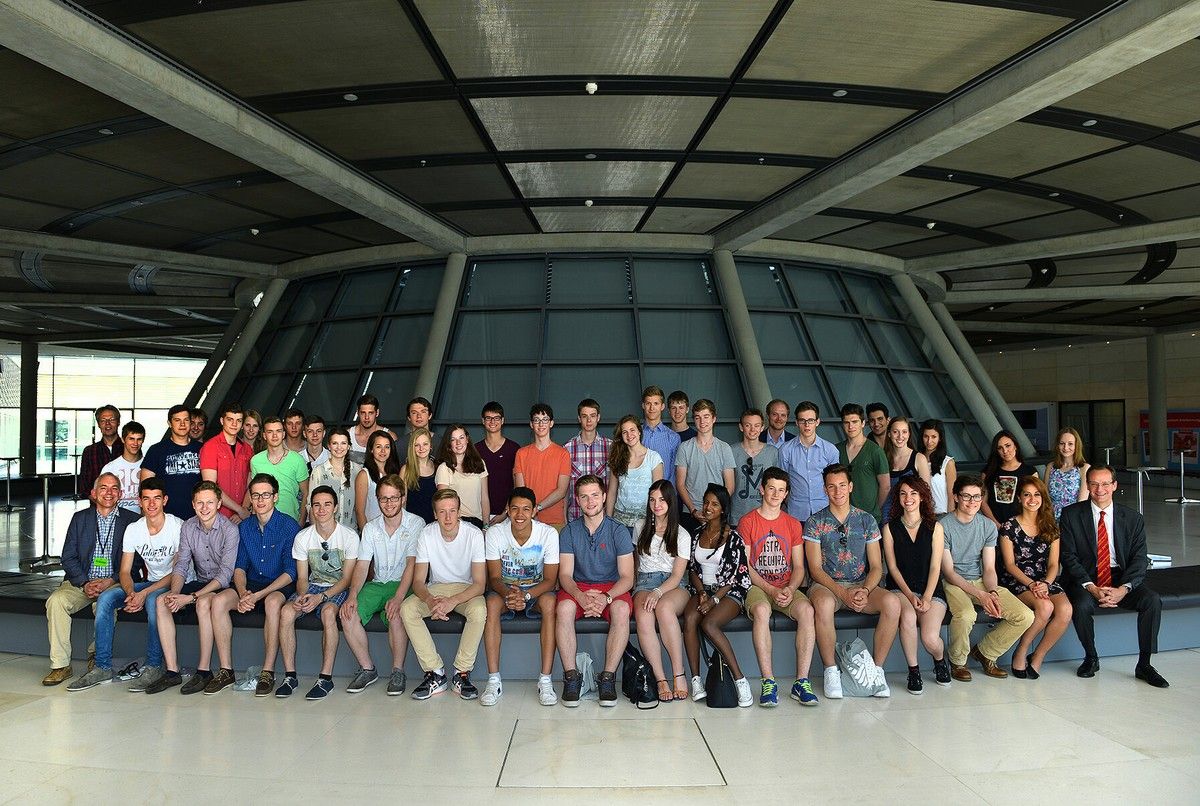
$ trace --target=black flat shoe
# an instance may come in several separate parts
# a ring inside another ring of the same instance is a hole
[[[1026,679],[1029,677],[1027,669],[1018,669],[1014,666],[1010,668],[1012,676],[1019,679]]]
[[[1146,682],[1150,685],[1159,688],[1169,688],[1169,683],[1152,666],[1148,664],[1144,666],[1139,666],[1135,668],[1135,677]]]
[[[1076,673],[1079,678],[1093,678],[1100,667],[1098,658],[1085,658],[1078,668]]]
[[[1028,679],[1035,680],[1040,679],[1040,674],[1032,665],[1032,655],[1030,654],[1027,658],[1027,664],[1026,671]]]

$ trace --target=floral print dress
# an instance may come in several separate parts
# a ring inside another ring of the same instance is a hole
[[[1015,563],[1022,573],[1033,580],[1040,580],[1045,578],[1051,544],[1037,537],[1030,537],[1022,528],[1015,517],[1004,522],[999,531],[1001,539],[1008,539],[1012,543]],[[999,579],[1000,584],[1017,596],[1027,591],[1028,587],[1022,584],[1001,564]],[[1051,595],[1065,592],[1057,582],[1052,582],[1049,586],[1049,591]]]
[[[1048,487],[1056,521],[1060,517],[1062,509],[1078,501],[1080,486],[1080,467],[1074,466],[1066,470],[1055,467],[1051,467],[1048,480]]]

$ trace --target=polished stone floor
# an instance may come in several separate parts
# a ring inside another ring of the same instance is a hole
[[[344,694],[345,678],[326,701],[259,699],[229,690],[213,697],[131,694],[115,683],[78,693],[40,686],[45,658],[0,654],[0,802],[25,804],[98,802],[171,803],[294,803],[320,800],[480,804],[600,801],[607,803],[868,803],[877,802],[1031,804],[1076,803],[1101,792],[1107,802],[1196,803],[1200,789],[1200,753],[1193,738],[1200,719],[1200,652],[1182,649],[1155,658],[1172,688],[1158,691],[1132,679],[1133,657],[1108,658],[1095,680],[1078,680],[1072,663],[1047,664],[1039,681],[985,679],[911,696],[894,675],[892,699],[827,701],[806,710],[787,699],[776,709],[714,710],[683,701],[640,713],[625,701],[608,710],[586,700],[579,708],[541,707],[531,681],[508,681],[501,702],[492,709],[445,694],[426,702],[387,697],[379,684],[357,695]]]

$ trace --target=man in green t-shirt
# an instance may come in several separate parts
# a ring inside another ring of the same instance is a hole
[[[853,487],[851,498],[852,505],[872,515],[878,523],[883,523],[882,504],[886,500],[890,487],[890,472],[889,463],[884,452],[874,441],[867,438],[864,432],[865,412],[861,405],[852,403],[842,406],[840,411],[846,440],[838,443],[839,462],[850,468]]]
[[[302,455],[286,448],[284,423],[277,417],[268,417],[263,421],[262,432],[268,449],[252,456],[250,468],[251,477],[263,472],[275,478],[278,483],[278,500],[276,508],[302,525],[300,502],[308,498],[308,466]]]

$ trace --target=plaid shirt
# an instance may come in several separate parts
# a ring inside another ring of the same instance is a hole
[[[608,470],[607,461],[612,439],[597,435],[591,444],[582,443],[580,434],[567,442],[565,446],[571,459],[570,485],[568,491],[567,522],[583,517],[582,512],[574,496],[574,486],[577,480],[586,474],[593,474],[598,476],[607,484]]]
[[[118,437],[111,447],[107,446],[102,439],[95,443],[85,447],[80,458],[80,468],[78,478],[78,494],[86,497],[94,485],[104,466],[123,455],[123,443]]]

